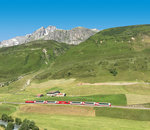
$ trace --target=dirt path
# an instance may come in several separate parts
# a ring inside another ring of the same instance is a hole
[[[85,85],[91,85],[95,86],[100,85],[130,85],[143,84],[142,82],[107,82],[105,83],[79,83],[78,85],[82,86]]]
[[[138,107],[125,106],[110,106],[113,108],[118,108],[131,109],[137,109],[150,110],[150,108],[142,107],[140,107],[136,106]]]

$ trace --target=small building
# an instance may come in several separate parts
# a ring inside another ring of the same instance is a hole
[[[59,93],[55,96],[58,97],[65,97],[67,95],[64,93]]]
[[[54,93],[47,93],[47,96],[54,97],[57,95]]]
[[[51,91],[47,93],[47,96],[49,96],[53,97],[57,95],[57,94],[61,92],[59,91]]]
[[[63,97],[67,95],[64,93],[60,93],[60,91],[50,91],[52,92],[49,92],[48,91],[47,96],[54,97]]]

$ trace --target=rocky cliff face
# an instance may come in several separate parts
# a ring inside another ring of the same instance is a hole
[[[100,30],[94,29],[89,29],[81,27],[74,28],[71,30],[64,30],[58,29],[54,26],[49,26],[46,28],[42,27],[31,34],[27,34],[26,36],[20,36],[7,40],[0,42],[0,47],[4,47],[13,46],[26,43],[31,41],[38,40],[54,40],[56,41],[65,43],[70,44],[77,45],[82,42],[89,38],[91,36],[98,32]]]

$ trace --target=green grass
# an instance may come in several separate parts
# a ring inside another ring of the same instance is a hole
[[[42,129],[46,128],[49,130],[49,129],[54,130],[64,130],[62,129],[69,130],[78,130],[76,129],[85,130],[97,130],[101,129],[118,130],[125,130],[129,129],[133,130],[148,130],[150,125],[150,122],[146,121],[140,121],[121,119],[105,117],[92,117],[74,116],[65,116],[51,115],[37,114],[19,113],[18,112],[17,116],[23,119],[28,118],[26,119],[34,120],[38,126]]]
[[[55,91],[60,90],[58,91],[64,90],[60,87],[55,87],[51,88],[45,91],[46,93],[51,91]]]
[[[46,98],[38,98],[35,100],[70,100],[91,101],[110,102],[114,104],[124,105],[141,104],[146,103],[150,103],[150,95],[149,97],[150,91],[150,85],[147,85],[140,82],[136,85],[122,86],[124,85],[119,86],[105,85],[101,86],[101,85],[96,86],[92,86],[88,85],[82,86],[79,85],[80,81],[72,79],[67,80],[63,79],[57,80],[51,80],[43,82],[33,82],[23,91],[19,90],[24,86],[26,80],[32,78],[32,75],[28,75],[23,79],[12,84],[7,87],[0,88],[0,101],[4,101],[4,99],[7,101],[21,102],[25,102],[27,100],[34,100],[37,95],[38,94],[42,94],[46,95],[47,92],[51,91],[55,91],[59,90],[60,92],[68,94],[67,95],[67,97],[63,98],[58,98],[52,97]]]
[[[129,109],[113,108],[95,108],[96,112],[96,116],[101,116],[115,118],[126,119],[133,120],[146,121],[150,121],[150,110],[146,110],[134,109]]]
[[[13,105],[5,104],[0,104],[0,118],[2,114],[8,114],[9,115],[16,111],[17,110],[16,106],[17,108],[17,105]]]
[[[99,95],[87,96],[83,96],[67,97],[68,96],[64,97],[46,97],[48,96],[40,98],[36,98],[35,100],[43,100],[58,101],[83,101],[87,102],[85,101],[90,102],[105,102],[112,103],[112,105],[127,105],[126,96],[123,94],[115,94],[117,95],[113,94],[115,95]]]

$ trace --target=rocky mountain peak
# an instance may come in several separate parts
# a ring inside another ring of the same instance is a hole
[[[89,29],[82,27],[78,27],[74,28],[71,30],[66,30],[58,29],[54,26],[49,26],[46,28],[42,27],[38,29],[34,32],[32,34],[28,34],[24,36],[18,36],[14,38],[0,42],[0,47],[5,47],[17,45],[26,43],[31,41],[43,39],[41,40],[54,40],[58,42],[61,42],[69,44],[77,45],[82,42],[89,38],[91,36],[98,32],[100,30],[94,29]]]
[[[49,33],[51,33],[57,30],[58,29],[54,26],[48,26],[45,30],[47,36]]]

